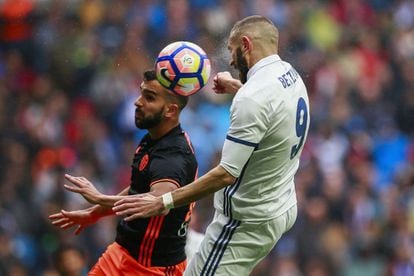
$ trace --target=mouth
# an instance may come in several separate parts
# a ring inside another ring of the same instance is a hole
[[[135,118],[138,118],[143,117],[143,112],[137,109],[135,111]]]

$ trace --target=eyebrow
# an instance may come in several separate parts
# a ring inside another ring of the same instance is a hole
[[[159,94],[154,91],[147,88],[143,89],[142,87],[141,90],[141,94],[145,93],[146,94],[150,94],[154,96],[159,96],[157,95]]]
[[[228,43],[227,46],[227,50],[231,52],[232,51],[232,47],[230,43]]]

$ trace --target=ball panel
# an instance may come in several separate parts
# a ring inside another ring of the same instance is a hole
[[[180,73],[196,73],[200,65],[200,58],[198,54],[193,51],[189,49],[184,49],[180,51],[174,56],[174,61]]]
[[[207,82],[209,78],[211,71],[211,65],[209,59],[204,59],[202,68],[201,75],[203,81],[203,85],[205,85]]]
[[[175,71],[173,69],[169,60],[162,60],[156,63],[156,76],[158,80],[164,87],[169,88],[176,75]]]
[[[175,92],[181,95],[185,95],[188,96],[195,93],[201,88],[198,80],[197,77],[193,77],[187,78],[183,77],[185,78],[180,78],[175,88]]]

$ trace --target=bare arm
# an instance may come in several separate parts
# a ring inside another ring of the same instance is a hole
[[[234,183],[235,178],[227,172],[224,168],[219,165],[211,170],[209,172],[190,184],[183,187],[172,192],[172,195],[174,203],[174,207],[178,207],[189,204],[217,191],[225,187]]]
[[[111,207],[113,206],[116,201],[113,201],[114,200],[118,198],[121,198],[128,195],[129,187],[130,186],[128,186],[116,195],[111,196],[109,195],[103,195],[104,199],[103,200],[103,204],[95,204],[95,205],[91,207],[93,212],[94,213],[95,213],[101,217],[111,215],[115,214],[114,213]],[[108,197],[107,199],[104,197]],[[112,201],[111,200],[112,197]]]
[[[174,207],[183,206],[200,199],[221,189],[235,182],[235,177],[231,176],[222,166],[217,166],[206,174],[195,181],[181,188],[175,190],[171,192]],[[126,215],[125,221],[133,220],[137,218],[148,217],[158,215],[165,213],[167,208],[165,208],[162,197],[160,196],[146,195],[139,198],[132,196],[128,196],[115,203],[115,207],[113,209],[117,215]]]
[[[89,202],[96,205],[100,206],[102,207],[93,207],[99,212],[103,212],[111,210],[115,203],[116,202],[126,197],[128,194],[129,187],[125,189],[120,193],[116,195],[108,195],[100,193],[91,182],[87,179],[83,177],[75,177],[66,174],[65,178],[74,185],[63,185],[66,189],[72,192],[78,193],[81,195]],[[158,196],[171,191],[178,187],[174,184],[167,180],[156,184],[151,187],[149,193],[133,195],[134,197],[139,198],[149,194],[149,195]]]
[[[97,222],[100,218],[107,216],[115,214],[111,207],[97,204],[85,209],[71,211],[61,210],[60,212],[50,215],[49,218],[52,224],[62,229],[67,229],[72,227],[76,227],[75,232],[73,232],[77,235],[83,231],[83,229]],[[117,194],[120,196],[125,196],[128,194],[129,186]]]

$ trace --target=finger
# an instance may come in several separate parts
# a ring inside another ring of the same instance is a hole
[[[62,212],[63,216],[69,219],[71,219],[79,217],[79,213],[76,211],[66,211],[62,210]]]
[[[137,204],[133,202],[125,202],[120,205],[115,206],[111,209],[116,212],[117,211],[122,211],[127,209],[134,208],[134,206]]]
[[[54,224],[62,222],[68,220],[68,218],[64,217],[60,217],[62,218],[57,218],[52,221],[52,224]]]
[[[82,189],[81,191],[81,188],[78,187],[65,184],[64,183],[64,188],[69,191],[77,193],[81,193]]]
[[[231,73],[229,71],[228,71],[221,72],[221,75],[224,76],[231,78],[232,78]]]
[[[61,226],[63,224],[67,223],[69,220],[67,218],[63,218],[61,219],[57,219],[59,220],[52,221],[52,224],[56,226]]]
[[[123,208],[125,209],[117,210],[115,211],[114,209],[114,211],[116,215],[121,216],[127,215],[131,213],[132,211],[129,210],[131,209]]]
[[[51,215],[48,217],[48,218],[52,220],[53,219],[57,219],[62,218],[65,216],[61,213],[56,213]]]
[[[75,224],[73,221],[71,221],[67,223],[60,226],[61,229],[67,229],[71,227]]]
[[[132,214],[124,218],[125,221],[132,221],[136,219],[142,218],[145,216],[141,216],[143,215],[139,213],[135,213],[133,214]]]
[[[85,226],[79,225],[75,231],[74,234],[77,235],[78,235],[83,231],[84,227]]]
[[[125,199],[123,199],[116,201],[114,204],[114,206],[122,205],[125,201],[123,200]]]
[[[114,207],[112,207],[112,211],[117,212],[123,210],[124,206],[123,208],[123,204],[116,206],[114,204]]]
[[[65,174],[65,179],[74,184],[78,186],[82,183],[79,179],[78,177],[70,176],[72,175]]]
[[[65,179],[66,179],[70,181],[72,181],[70,180],[75,178],[75,177],[71,175],[67,174],[64,175]]]
[[[131,208],[126,208],[122,210],[116,211],[115,214],[119,216],[123,216],[126,215],[128,216],[133,214],[136,213],[140,212],[141,209],[139,208],[135,208],[129,207]]]
[[[134,201],[134,198],[130,196],[126,197],[125,197],[119,200],[114,203],[114,206],[117,206],[132,202]]]
[[[66,217],[66,216],[70,215],[70,212],[63,210],[61,210],[62,215]]]

